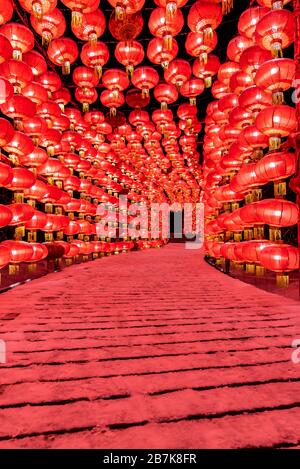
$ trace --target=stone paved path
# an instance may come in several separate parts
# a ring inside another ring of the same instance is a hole
[[[85,264],[77,265],[19,287],[0,296],[0,338],[7,343],[7,363],[0,368],[0,448],[191,448],[296,447],[300,445],[300,364],[292,364],[292,340],[300,337],[300,303],[266,292],[223,275],[204,262],[199,251],[187,251],[179,243],[159,250],[150,250],[106,258]]]

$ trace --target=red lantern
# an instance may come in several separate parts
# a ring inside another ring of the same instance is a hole
[[[171,17],[167,17],[165,10],[162,8],[155,8],[152,12],[149,19],[149,29],[152,35],[159,37],[163,39],[165,48],[168,50],[172,50],[172,38],[178,34],[183,27],[184,23],[184,19],[181,10],[177,9],[175,14]]]
[[[62,67],[62,74],[70,74],[70,65],[76,61],[78,57],[78,49],[76,44],[74,40],[67,38],[63,37],[59,38],[53,40],[50,44],[47,51],[49,59],[56,65]]]
[[[260,221],[273,227],[287,227],[292,226],[297,224],[299,217],[299,212],[298,207],[295,203],[282,199],[265,199],[261,201],[256,203],[257,209],[257,215]]]
[[[16,131],[14,134],[12,139],[3,147],[8,154],[9,152],[9,158],[18,165],[19,162],[19,158],[30,153],[34,150],[34,146],[32,140],[28,136],[23,133]],[[25,170],[27,174],[27,170]]]
[[[232,39],[229,43],[227,47],[227,55],[230,61],[239,62],[242,53],[248,48],[252,46],[253,46],[253,39],[248,38],[243,36],[236,36],[236,37]]]
[[[102,104],[105,106],[110,108],[110,114],[113,116],[117,115],[116,114],[116,109],[124,104],[125,100],[124,96],[122,92],[120,92],[116,95],[117,94],[113,92],[115,91],[104,90],[101,94],[100,99]]]
[[[31,69],[34,77],[35,77],[44,73],[47,71],[47,65],[45,60],[43,56],[39,53],[34,50],[29,51],[24,54],[23,55],[23,62],[30,66]]]
[[[134,72],[132,77],[132,81],[133,85],[142,90],[142,94],[146,96],[150,95],[149,94],[149,90],[157,85],[159,80],[159,76],[157,72],[154,68],[146,66],[142,66],[144,67],[138,67]]]
[[[245,72],[250,75],[255,74],[261,65],[268,60],[272,59],[270,52],[263,49],[256,45],[248,48],[241,54],[240,61],[240,68]]]
[[[18,241],[8,240],[1,243],[1,246],[3,246],[9,249],[10,253],[10,264],[18,264],[20,263],[29,261],[30,259],[33,255],[33,250],[30,244],[22,241]],[[10,274],[16,273],[16,267],[10,269]]]
[[[52,98],[52,93],[56,92],[57,91],[62,87],[62,83],[60,78],[58,74],[54,72],[49,71],[39,76],[35,80],[39,83],[47,90],[49,98]]]
[[[31,248],[33,249],[33,253],[31,257],[27,262],[34,264],[41,261],[46,258],[48,254],[48,250],[46,246],[43,244],[32,242],[34,243],[30,243]]]
[[[82,22],[76,25],[72,25],[72,30],[77,38],[83,41],[88,41],[90,45],[95,45],[99,37],[104,33],[106,24],[105,20],[105,16],[101,10],[98,9],[90,13],[87,13],[82,16]]]
[[[22,91],[22,95],[29,99],[34,103],[38,105],[42,104],[44,102],[48,101],[48,96],[47,92],[44,87],[40,84],[35,82],[30,82]]]
[[[77,87],[75,91],[75,97],[81,104],[82,102],[83,112],[87,112],[89,110],[89,106],[97,100],[98,96],[97,92],[96,92],[95,88],[85,88]]]
[[[162,84],[157,85],[154,89],[154,95],[155,99],[161,103],[161,109],[167,109],[168,104],[170,104],[178,100],[178,93],[174,85],[162,83]]]
[[[13,88],[9,81],[3,78],[0,78],[0,105],[4,104],[4,103],[12,97],[14,92]]]
[[[194,63],[192,71],[195,76],[205,81],[204,82],[205,87],[210,87],[212,83],[212,77],[217,74],[220,64],[219,58],[217,56],[210,54],[206,63],[202,63],[198,60],[196,59]]]
[[[197,1],[191,7],[188,15],[187,22],[190,29],[194,32],[198,32],[202,31],[204,34],[204,43],[206,38],[210,38],[212,35],[214,30],[219,26],[221,22],[223,17],[222,10],[220,6],[216,4],[212,4],[207,1]]]
[[[191,76],[192,71],[189,63],[185,60],[180,59],[176,59],[171,62],[168,68],[164,72],[164,77],[167,82],[172,84],[179,88],[187,81],[188,81]]]
[[[38,145],[41,140],[42,136],[45,134],[48,129],[47,122],[42,118],[38,116],[37,116],[27,119],[23,122],[23,129],[24,133],[30,137],[33,141],[35,145]],[[37,152],[42,149],[36,149],[38,151]]]
[[[93,69],[81,66],[75,69],[73,73],[73,80],[76,85],[84,89],[93,88],[97,85],[99,81],[99,77],[98,76]]]
[[[168,68],[170,62],[175,59],[178,53],[178,46],[176,41],[173,37],[172,46],[170,50],[164,48],[164,40],[159,37],[155,38],[151,39],[148,45],[147,50],[147,55],[149,60],[155,64],[161,65],[164,69]]]
[[[117,19],[113,13],[111,16],[109,22],[109,29],[114,38],[115,38],[119,41],[130,41],[136,38],[142,31],[144,22],[143,23],[143,18],[140,12],[134,14],[128,15],[122,20]]]
[[[273,104],[283,104],[284,100],[283,92],[293,86],[296,70],[296,64],[294,60],[281,58],[282,59],[276,59],[270,60],[262,64],[259,68],[256,74],[255,81],[256,85],[268,92],[271,92],[273,97]]]
[[[237,63],[233,62],[224,62],[226,63],[220,65],[218,72],[218,80],[224,84],[229,85],[231,77],[238,71],[240,71],[240,67]]]
[[[284,9],[275,9],[263,16],[257,25],[255,35],[256,42],[265,49],[272,52],[274,57],[282,56],[282,50],[292,44],[294,40],[294,17],[291,11]]]
[[[0,33],[4,35],[9,41],[13,49],[13,58],[17,60],[22,60],[22,54],[31,50],[34,46],[34,37],[30,29],[23,25],[18,23],[10,23],[3,25],[0,29]]]
[[[66,22],[63,13],[59,9],[55,8],[52,12],[44,15],[41,20],[32,15],[30,18],[31,24],[33,28],[42,38],[42,44],[46,46],[50,43],[52,39],[62,37],[66,29]]]
[[[263,91],[262,89],[255,86],[252,86],[243,91],[239,97],[239,105],[246,110],[253,113],[253,117],[256,118],[260,111],[264,109],[272,104],[272,99],[271,95]]]
[[[43,103],[37,107],[37,115],[43,118],[47,122],[48,126],[48,127],[52,127],[53,121],[58,117],[61,115],[61,110],[57,103],[50,101]]]
[[[115,56],[118,61],[119,62],[126,67],[126,71],[129,77],[131,77],[134,71],[134,67],[144,60],[144,51],[142,45],[138,42],[133,40],[126,42],[122,41],[117,44],[115,51]]]
[[[106,64],[109,59],[109,51],[105,43],[99,41],[92,45],[88,43],[83,46],[81,52],[80,56],[83,63],[88,67],[94,68],[97,73],[100,79],[102,75],[102,67]]]
[[[13,85],[15,93],[20,93],[23,88],[33,79],[33,75],[31,69],[28,65],[23,62],[19,60],[12,60],[7,61],[0,64],[0,75],[5,78]]]
[[[286,244],[279,244],[277,245],[273,244],[270,246],[266,246],[261,252],[259,256],[259,260],[262,265],[267,269],[273,271],[277,273],[277,287],[287,287],[289,283],[289,279],[287,274],[285,273],[295,270],[299,269],[299,249],[293,246]]]
[[[181,95],[189,98],[190,100],[190,104],[196,105],[196,97],[203,93],[203,92],[205,88],[203,80],[201,80],[197,78],[192,78],[183,84],[180,90]]]
[[[281,138],[286,137],[295,130],[296,126],[296,112],[294,108],[284,105],[279,105],[275,106],[270,106],[262,110],[259,114],[256,120],[256,125],[259,130],[269,137],[269,145],[270,149],[274,150],[279,148],[281,144]]]
[[[204,32],[190,32],[187,36],[185,46],[187,53],[195,57],[199,57],[201,63],[207,64],[208,58],[208,54],[216,48],[217,42],[217,33],[213,32],[212,36],[208,38],[204,38]]]
[[[283,181],[294,174],[296,170],[296,165],[295,154],[286,152],[274,152],[268,154],[258,162],[256,166],[255,171],[259,179],[263,178],[275,182],[275,197],[282,197],[286,195],[286,183]]]
[[[254,84],[252,76],[243,71],[238,71],[233,74],[230,79],[229,85],[231,92],[232,92],[239,96],[242,92]]]
[[[102,81],[103,85],[109,90],[115,92],[116,96],[117,95],[119,91],[123,91],[125,89],[129,86],[129,81],[127,76],[125,72],[119,69],[109,69],[103,74]]]
[[[257,25],[262,17],[263,17],[270,11],[266,8],[258,7],[252,7],[254,8],[249,8],[244,11],[241,15],[239,19],[238,25],[238,29],[240,34],[245,36],[248,38],[253,39],[256,29]]]

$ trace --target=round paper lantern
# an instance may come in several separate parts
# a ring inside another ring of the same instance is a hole
[[[188,25],[192,32],[198,32],[202,31],[205,37],[211,37],[215,29],[219,26],[221,22],[223,17],[222,12],[222,8],[217,4],[213,4],[207,1],[196,1],[190,9],[187,20]]]
[[[167,82],[172,84],[179,88],[190,78],[192,73],[191,68],[189,64],[186,60],[178,59],[174,59],[170,64],[168,68],[164,72],[164,77]]]
[[[170,104],[178,100],[178,93],[174,85],[162,83],[162,84],[157,85],[154,89],[154,95],[155,99],[161,103],[161,109],[167,109],[168,104]],[[171,111],[168,112],[171,113]]]
[[[74,68],[72,79],[73,78],[74,83],[79,87],[83,88],[84,89],[93,88],[97,85],[99,81],[99,77],[98,76],[93,69],[81,66]]]
[[[243,71],[238,71],[233,74],[230,79],[229,85],[231,92],[232,92],[239,96],[241,93],[254,84],[252,76]]]
[[[126,74],[123,70],[117,69],[109,69],[103,74],[102,81],[103,84],[108,90],[115,91],[117,95],[119,91],[123,91],[125,89],[129,86],[129,80]]]
[[[63,37],[59,38],[53,40],[50,44],[47,51],[49,59],[56,65],[62,67],[62,74],[70,74],[70,65],[76,61],[78,57],[78,49],[76,44],[74,40],[67,38]]]
[[[109,108],[110,108],[110,114],[115,117],[117,110],[117,108],[123,105],[125,101],[125,100],[124,96],[122,92],[118,92],[117,96],[114,91],[105,90],[101,93],[100,97],[101,103],[105,106]]]
[[[289,284],[289,278],[287,273],[299,268],[299,248],[286,244],[272,244],[271,246],[267,246],[263,249],[259,255],[259,260],[262,265],[267,269],[273,271],[277,273],[276,280],[278,287],[287,287]]]
[[[270,106],[262,110],[259,114],[256,120],[256,125],[259,130],[263,133],[269,137],[269,145],[270,149],[274,150],[279,148],[281,144],[281,138],[286,137],[295,130],[296,126],[296,113],[295,109],[289,106],[283,105],[279,105],[275,106]]]
[[[249,112],[253,112],[253,118],[256,118],[260,111],[268,107],[272,104],[272,99],[271,95],[267,93],[260,88],[255,86],[252,86],[243,91],[239,97],[239,106],[243,108]]]
[[[104,33],[106,24],[105,20],[105,16],[101,10],[98,9],[90,13],[87,13],[82,16],[82,21],[76,25],[72,25],[72,30],[77,38],[83,41],[88,41],[92,45],[96,44],[99,37]]]
[[[33,185],[29,188],[28,189],[24,189],[24,197],[29,200],[30,205],[34,207],[35,205],[35,200],[42,200],[44,197],[48,192],[47,184],[37,179]],[[32,223],[32,218],[31,221]]]
[[[100,79],[102,75],[102,67],[108,62],[109,58],[109,52],[108,48],[104,42],[98,41],[92,44],[88,43],[84,44],[82,48],[80,56],[83,63],[85,65],[88,67],[94,68],[97,73]]]
[[[258,46],[255,45],[248,48],[241,54],[240,61],[240,68],[245,72],[250,75],[255,75],[261,64],[273,58],[270,52],[265,50]]]
[[[122,41],[117,44],[115,51],[115,57],[122,65],[126,67],[126,71],[129,77],[132,77],[133,72],[136,65],[143,61],[144,57],[144,50],[142,46],[139,42],[133,40],[126,42]]]
[[[4,78],[8,80],[14,88],[14,93],[20,93],[23,88],[33,79],[33,75],[31,69],[28,65],[23,62],[19,60],[12,60],[7,61],[0,64],[0,75]]]
[[[257,214],[260,221],[273,227],[286,227],[295,225],[298,221],[299,217],[299,211],[297,206],[295,203],[282,199],[265,199],[256,203],[257,207]]]
[[[30,153],[34,150],[34,145],[32,141],[28,136],[21,132],[15,131],[12,138],[3,148],[9,154],[9,158],[18,165],[19,158]],[[29,171],[23,170],[27,173]],[[16,168],[14,171],[18,169]]]
[[[45,46],[49,45],[52,39],[61,37],[65,33],[66,27],[66,22],[63,13],[59,9],[55,8],[51,13],[44,14],[41,19],[37,18],[33,15],[31,15],[30,20],[32,26],[36,33],[42,37],[42,44]]]
[[[233,62],[224,62],[226,63],[220,65],[218,72],[218,80],[222,83],[226,85],[229,85],[231,77],[238,71],[240,71],[240,67],[237,63]]]
[[[53,93],[52,96],[53,101],[57,103],[61,109],[62,113],[63,112],[65,111],[65,107],[71,100],[71,95],[68,89],[66,88],[61,88]],[[67,118],[66,116],[63,117]]]
[[[204,82],[205,87],[210,87],[212,83],[212,77],[217,74],[220,64],[219,58],[217,56],[210,54],[206,63],[200,63],[202,62],[196,59],[193,65],[193,69],[192,70],[194,75],[199,78],[205,81]]]
[[[178,34],[183,27],[184,23],[184,19],[181,10],[177,9],[174,15],[170,17],[166,15],[166,11],[162,8],[155,8],[152,12],[149,19],[149,24],[148,22],[150,33],[154,36],[156,36],[163,39],[164,43],[164,47],[168,50],[172,50],[172,38]]]
[[[43,86],[40,83],[32,82],[25,86],[22,91],[22,95],[27,98],[31,100],[34,103],[38,105],[42,104],[44,102],[48,101],[48,96],[47,92]],[[28,115],[28,110],[27,113]]]
[[[127,14],[124,20],[120,20],[116,18],[114,14],[111,15],[109,22],[109,29],[113,37],[120,41],[130,41],[136,38],[142,31],[144,22],[143,23],[143,18],[140,12],[129,15]]]
[[[236,36],[236,37],[232,39],[229,43],[227,47],[227,55],[230,61],[239,62],[242,53],[248,48],[252,46],[253,46],[253,40],[244,36]]]
[[[170,62],[175,59],[178,53],[178,45],[174,37],[172,40],[172,46],[169,50],[164,47],[164,40],[160,37],[152,38],[148,44],[147,51],[147,56],[151,62],[155,64],[160,65],[165,69],[168,68]]]
[[[47,257],[48,255],[48,251],[47,247],[43,244],[42,244],[34,242],[30,243],[30,245],[33,250],[33,253],[30,259],[27,261],[26,262],[33,264],[34,264],[41,261]]]
[[[272,152],[259,161],[256,166],[255,171],[259,178],[263,178],[275,182],[275,197],[282,197],[286,195],[286,184],[284,180],[294,174],[296,170],[296,165],[295,154],[287,152]]]
[[[31,69],[34,77],[46,72],[47,68],[47,65],[45,60],[43,56],[39,53],[34,50],[32,50],[22,55],[24,56],[23,57],[23,62],[30,66]]]
[[[12,168],[8,165],[4,163],[0,162],[0,187],[7,186],[12,181],[13,175]]]
[[[146,96],[150,95],[149,94],[149,90],[158,84],[159,78],[159,76],[155,69],[151,67],[145,66],[141,67],[138,67],[134,72],[132,77],[132,81],[133,85],[142,90],[142,94]]]
[[[3,242],[2,241],[1,246],[3,246],[10,250],[10,264],[18,264],[20,263],[29,261],[30,259],[33,255],[33,250],[30,244],[26,242],[20,241],[7,240]],[[10,272],[11,274],[16,273],[16,269],[11,269]]]
[[[34,46],[34,37],[30,29],[23,25],[19,23],[8,23],[3,25],[0,29],[0,33],[6,37],[9,41],[13,49],[13,58],[17,60],[22,60],[22,54],[31,50]]]
[[[191,55],[200,59],[200,62],[206,64],[208,60],[208,54],[216,48],[217,42],[217,34],[214,32],[209,38],[205,37],[203,32],[190,32],[187,36],[185,46],[187,53]]]
[[[296,68],[296,64],[294,60],[290,59],[281,58],[267,61],[260,66],[256,73],[255,80],[256,85],[262,89],[267,92],[271,92],[273,97],[273,104],[283,104],[284,100],[283,92],[288,89],[292,87],[295,78]]]
[[[190,100],[190,104],[192,104],[196,105],[196,97],[203,93],[203,92],[205,88],[203,80],[201,80],[197,78],[192,78],[186,82],[181,86],[180,91],[181,95],[189,98]]]
[[[257,25],[262,17],[263,17],[270,11],[266,8],[260,7],[253,7],[245,10],[241,15],[239,19],[238,25],[238,29],[240,34],[245,36],[248,38],[253,39],[254,34],[256,30]]]
[[[49,98],[52,98],[52,93],[56,92],[57,91],[62,87],[62,83],[60,78],[58,74],[54,72],[50,71],[40,75],[35,80],[39,83],[47,90]]]
[[[93,88],[85,88],[77,87],[75,91],[75,96],[76,100],[83,104],[82,105],[83,112],[87,112],[89,110],[89,106],[97,100],[98,96],[97,91]]]
[[[291,11],[284,9],[276,9],[271,11],[262,17],[257,25],[255,35],[255,40],[261,47],[270,51],[271,51],[274,57],[282,56],[282,50],[291,45],[294,40],[294,17]]]
[[[33,141],[35,145],[38,145],[41,140],[43,135],[45,134],[48,129],[48,127],[46,121],[42,118],[38,116],[37,116],[30,118],[26,119],[23,123],[23,129],[24,133],[30,137]],[[43,154],[43,150],[42,149],[37,148],[34,150],[38,155],[40,150]],[[40,157],[37,157],[37,160],[40,161],[40,158],[43,155],[39,155]],[[23,158],[22,160],[22,164],[25,164]]]

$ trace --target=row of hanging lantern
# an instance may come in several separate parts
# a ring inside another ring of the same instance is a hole
[[[290,1],[258,0],[259,6],[252,6],[243,12],[238,23],[239,35],[230,42],[227,49],[228,61],[220,66],[212,91],[215,100],[208,107],[205,127],[203,181],[203,199],[206,203],[206,253],[220,264],[226,259],[237,269],[246,268],[246,272],[264,275],[267,270],[276,272],[278,286],[288,285],[290,271],[299,269],[299,247],[284,243],[284,229],[294,227],[300,218],[297,204],[287,200],[287,179],[296,172],[296,158],[289,143],[283,141],[292,135],[296,127],[296,115],[294,107],[286,104],[284,93],[293,87],[296,66],[294,60],[283,57],[283,51],[294,42],[293,12],[283,6]],[[273,198],[265,198],[265,188],[269,188],[273,183]]]
[[[36,263],[46,258],[51,259],[64,258],[67,265],[79,256],[84,259],[106,254],[130,251],[135,245],[126,235],[123,241],[113,241],[114,228],[120,229],[119,214],[108,222],[108,229],[104,236],[97,233],[97,224],[102,215],[97,213],[97,207],[100,202],[108,203],[110,207],[116,207],[118,201],[116,197],[123,189],[129,190],[126,212],[131,201],[147,203],[148,198],[146,178],[132,165],[128,154],[122,154],[122,160],[114,149],[120,142],[112,132],[112,127],[105,120],[102,112],[95,110],[82,115],[78,109],[68,106],[72,96],[62,85],[59,75],[47,69],[47,64],[42,55],[33,49],[34,41],[32,32],[21,24],[7,22],[0,28],[0,112],[0,144],[1,152],[0,173],[0,186],[9,203],[0,206],[0,229],[11,230],[13,238],[0,243],[0,269],[8,265],[10,274],[18,272],[20,264],[25,261],[31,270],[36,267]],[[166,242],[159,237],[137,245],[141,248],[162,246]],[[39,1],[31,5],[38,18],[42,16]],[[161,191],[157,188],[150,196],[160,197]],[[3,14],[1,18],[2,24],[12,18]],[[109,134],[111,143],[104,142]],[[145,233],[145,237],[151,238],[151,233]],[[129,216],[126,224],[130,225],[131,220]]]

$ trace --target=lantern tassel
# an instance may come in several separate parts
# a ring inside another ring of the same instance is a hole
[[[213,36],[213,28],[210,26],[209,26],[205,28],[203,32],[203,42],[205,45],[210,41],[212,40]]]
[[[97,74],[99,79],[101,79],[102,75],[102,67],[101,65],[97,65],[95,68],[95,70]]]
[[[83,21],[83,16],[81,12],[77,11],[72,11],[72,17],[71,22],[73,27],[81,26]]]
[[[42,7],[40,2],[38,1],[37,1],[33,3],[32,8],[33,14],[36,19],[41,20],[43,15]]]
[[[272,103],[273,105],[277,105],[284,104],[284,93],[281,91],[277,91],[279,92],[274,92],[272,95]]]
[[[276,278],[276,284],[278,288],[287,288],[289,285],[289,274],[287,273],[277,273]]]
[[[287,194],[287,189],[286,182],[284,181],[278,181],[274,183],[274,194],[275,198],[285,198],[285,197]]]
[[[129,79],[131,79],[133,75],[134,69],[133,65],[127,65],[126,68],[126,72]]]
[[[166,50],[172,50],[173,40],[172,35],[170,34],[166,34],[165,36],[164,34],[163,41],[163,45]]]
[[[171,0],[172,1],[168,1],[166,5],[166,17],[169,19],[173,18],[177,11],[177,1]]]
[[[274,136],[269,138],[269,149],[272,150],[276,150],[280,149],[281,143],[281,138],[279,137]]]
[[[210,76],[211,77],[206,77],[204,78],[204,82],[205,88],[210,88],[212,85],[212,77]]]
[[[222,10],[223,14],[228,14],[231,10],[233,7],[233,0],[222,0]]]
[[[69,75],[70,73],[70,61],[65,61],[67,62],[64,62],[62,69],[63,76],[64,75]]]
[[[208,56],[206,52],[204,52],[199,55],[199,60],[201,64],[207,64],[208,58]]]

